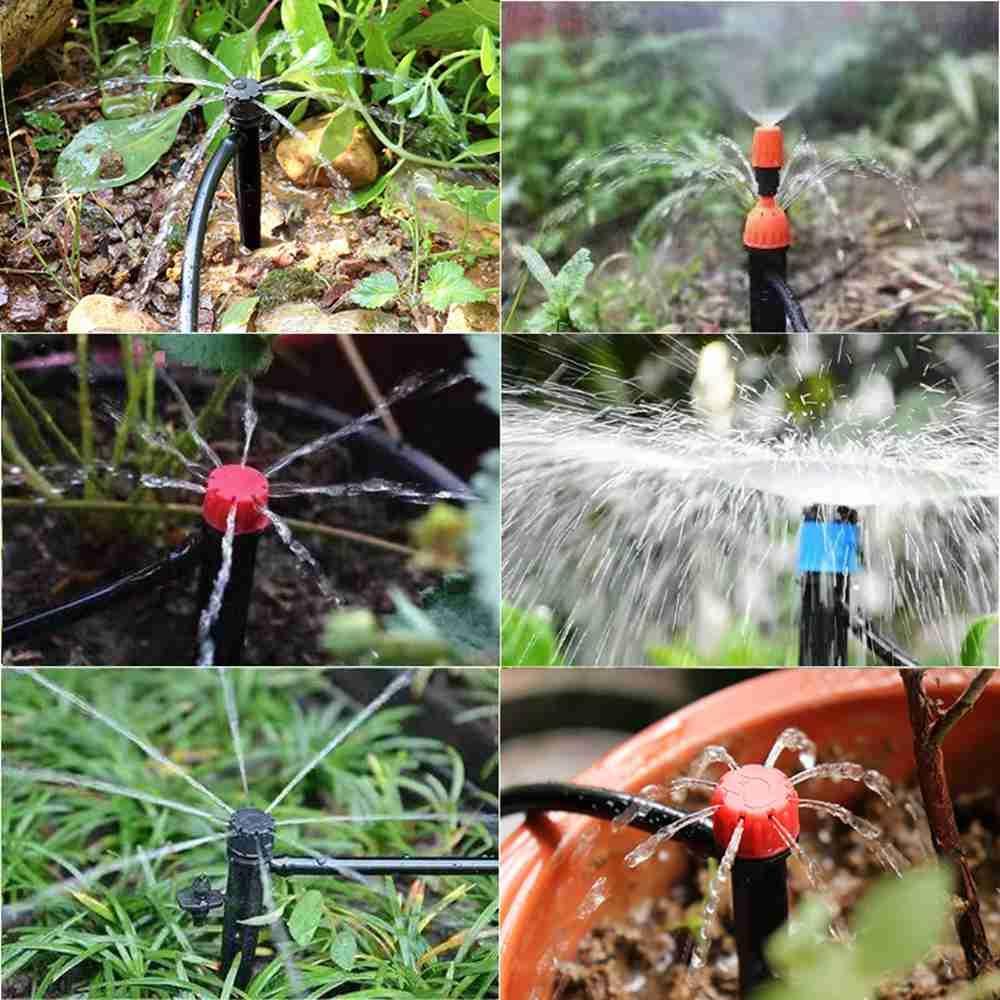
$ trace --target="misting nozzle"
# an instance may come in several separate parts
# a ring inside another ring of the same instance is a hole
[[[263,531],[271,524],[259,508],[266,507],[269,495],[268,480],[258,471],[250,467],[236,464],[227,464],[215,468],[209,475],[202,507],[202,513],[205,521],[218,531],[224,533],[231,508],[236,505],[235,534],[258,533]]]
[[[264,112],[256,102],[262,101],[265,93],[260,81],[247,77],[239,77],[232,80],[227,84],[223,93],[224,100],[229,119],[234,125],[257,126],[263,118]]]
[[[774,250],[787,248],[791,242],[791,230],[787,215],[772,195],[765,195],[760,197],[747,216],[743,234],[744,247],[755,250]]]
[[[778,125],[767,126],[763,125],[755,129],[753,137],[751,155],[751,165],[755,168],[781,168],[784,163],[783,131]]]
[[[270,861],[275,835],[275,821],[271,815],[261,810],[252,808],[243,808],[235,811],[230,818],[228,843],[230,855],[235,855],[241,860],[256,861],[261,858],[266,861]]]
[[[761,860],[776,856],[788,850],[788,845],[777,824],[796,840],[800,831],[798,795],[787,776],[778,769],[761,765],[746,765],[725,773],[712,796],[712,805],[720,806],[712,820],[716,843],[721,851],[725,850],[740,820],[745,821],[737,856],[742,859]]]

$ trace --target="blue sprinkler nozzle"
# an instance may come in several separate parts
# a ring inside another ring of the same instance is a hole
[[[810,572],[852,574],[859,572],[858,547],[858,524],[846,521],[830,521],[806,519],[800,525],[797,569],[799,573]]]

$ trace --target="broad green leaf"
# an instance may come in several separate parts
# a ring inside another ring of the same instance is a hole
[[[499,31],[500,13],[500,4],[494,0],[464,0],[449,7],[436,11],[416,27],[402,35],[397,43],[408,48],[430,48],[448,50],[455,50],[472,47],[475,43],[475,30],[482,25],[494,31]]]
[[[351,293],[351,300],[363,308],[377,309],[393,301],[399,294],[398,280],[394,274],[388,271],[382,271],[365,277],[357,283]]]
[[[218,328],[220,333],[245,333],[255,310],[259,302],[259,296],[249,296],[238,299],[227,308],[219,319]]]
[[[392,46],[398,37],[405,29],[409,22],[419,18],[420,11],[426,6],[426,0],[403,0],[379,22],[387,40]]]
[[[360,27],[365,38],[364,57],[365,65],[371,69],[381,69],[391,73],[396,70],[396,61],[389,46],[384,29],[378,22],[363,22]]]
[[[883,876],[868,891],[856,908],[854,920],[857,948],[854,957],[859,968],[874,982],[886,975],[910,968],[936,944],[942,941],[946,922],[951,907],[950,898],[953,876],[949,868],[941,864],[909,871],[902,880],[890,875]]]
[[[999,616],[991,615],[979,619],[971,625],[963,641],[961,649],[961,665],[965,667],[976,667],[996,665],[990,662],[988,644],[988,638],[991,628],[997,624]]]
[[[300,945],[308,945],[311,941],[323,918],[324,910],[322,893],[317,890],[309,890],[303,896],[299,898],[291,914],[288,924],[289,931],[293,939]]]
[[[270,335],[256,334],[215,334],[211,336],[196,336],[181,334],[157,334],[155,338],[157,346],[165,351],[171,361],[211,370],[257,372],[264,370],[271,361]]]
[[[83,128],[61,154],[56,167],[56,176],[65,183],[72,193],[81,193],[106,188],[120,187],[143,176],[173,144],[184,115],[199,95],[195,92],[173,107],[129,118],[99,121]],[[102,160],[109,154],[117,154],[118,159],[109,160],[110,168],[102,166]]]
[[[346,197],[332,203],[330,209],[333,214],[341,215],[356,211],[368,205],[382,194],[394,171],[389,171],[368,187],[352,192]]]
[[[252,29],[222,38],[212,54],[236,76],[248,75],[252,70],[252,66],[256,53],[257,35]],[[210,127],[224,111],[224,102],[220,100],[207,103],[202,110],[206,126]],[[223,71],[211,63],[205,73],[208,80],[224,84],[228,82]],[[211,152],[221,143],[223,136],[219,134],[212,146]]]
[[[219,3],[211,3],[203,7],[191,26],[191,33],[195,40],[202,44],[212,41],[222,29],[227,17],[226,9]]]
[[[32,128],[51,133],[58,133],[63,129],[65,122],[61,115],[55,112],[42,110],[25,111],[24,119]]]
[[[466,277],[461,266],[453,261],[440,261],[431,268],[421,290],[422,300],[434,309],[441,311],[447,310],[450,306],[482,301],[487,298],[486,294]]]
[[[334,54],[333,45],[328,34],[319,5],[318,0],[281,0],[281,18],[283,26],[289,34],[294,52],[300,57],[313,50],[314,66],[320,66],[331,60]]]
[[[320,153],[332,162],[344,152],[352,142],[355,128],[358,123],[357,115],[353,110],[342,108],[328,123],[324,130],[320,144]]]
[[[501,146],[499,138],[491,138],[489,139],[480,140],[469,145],[464,152],[469,155],[474,156],[486,156],[495,154],[500,151]]]
[[[590,252],[587,248],[581,248],[563,266],[556,276],[549,292],[551,297],[559,303],[567,306],[583,292],[587,277],[593,269],[593,263],[591,259]]]
[[[481,37],[480,48],[480,65],[484,76],[488,77],[492,75],[496,64],[496,58],[492,35],[488,28],[482,27],[479,31]]]
[[[336,934],[331,942],[330,951],[331,960],[343,971],[350,972],[353,968],[357,952],[357,942],[353,933],[350,929],[345,927]]]
[[[538,252],[532,247],[525,245],[517,246],[516,251],[532,275],[543,287],[547,293],[551,294],[555,282],[555,278],[547,264]]]

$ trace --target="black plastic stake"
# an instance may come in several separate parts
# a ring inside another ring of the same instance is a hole
[[[787,860],[788,851],[765,859],[737,859],[733,867],[731,879],[735,938],[739,962],[741,997],[748,998],[757,986],[774,978],[766,957],[765,950],[768,938],[787,923],[789,911]]]
[[[750,286],[750,324],[752,332],[786,333],[786,311],[781,296],[771,280],[775,275],[784,282],[787,277],[787,248],[765,250],[759,249],[748,249],[748,271]]]
[[[261,915],[263,908],[263,887],[260,868],[262,859],[265,866],[269,863],[274,841],[274,820],[269,814],[257,809],[245,808],[235,811],[231,817],[227,845],[228,869],[225,897],[220,973],[225,979],[233,962],[239,957],[240,967],[235,979],[235,987],[242,989],[248,985],[253,972],[253,961],[260,928],[240,922]]]
[[[214,645],[213,664],[221,666],[241,666],[245,634],[252,591],[256,552],[261,536],[260,532],[246,532],[233,536],[232,564],[228,583],[224,590],[219,614],[210,632]],[[207,607],[222,563],[222,547],[224,535],[206,522],[202,528],[202,555],[197,607],[198,619]],[[195,662],[200,662],[200,650],[195,650]]]
[[[249,250],[257,250],[261,244],[261,188],[260,126],[265,114],[258,103],[264,99],[264,89],[258,81],[246,77],[234,79],[227,86],[224,94],[228,117],[238,141],[234,166],[235,188],[241,243]]]

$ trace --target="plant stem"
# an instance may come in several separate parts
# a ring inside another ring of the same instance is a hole
[[[123,418],[117,429],[112,454],[112,465],[117,467],[123,459],[132,428],[140,407],[142,387],[137,376],[133,354],[131,336],[122,333],[119,337],[119,345],[123,371],[125,379],[127,399]]]
[[[186,517],[201,517],[201,508],[193,505],[174,503],[135,503],[96,499],[63,499],[50,487],[51,502],[41,505],[34,501],[17,498],[2,498],[0,506],[11,509],[37,509],[42,505],[45,509],[138,513],[173,514]],[[337,528],[295,518],[282,518],[290,527],[296,530],[324,537],[352,541],[410,557],[417,554],[415,549],[405,545],[347,529]],[[30,480],[25,467],[25,478]],[[4,441],[6,447],[6,435]]]
[[[84,468],[84,493],[86,497],[94,496],[94,487],[92,481],[94,454],[94,430],[92,416],[89,377],[89,334],[77,334],[78,392],[78,407],[81,439],[80,452]]]
[[[52,450],[44,440],[37,422],[29,411],[16,386],[5,371],[3,377],[3,386],[7,400],[12,406],[29,438],[28,446],[46,461],[52,464],[56,464],[57,460]]]
[[[5,366],[4,378],[12,383],[19,395],[35,412],[43,423],[77,464],[83,466],[83,460],[77,448],[64,433],[47,409],[27,387],[11,366]]]
[[[59,501],[59,495],[48,481],[24,455],[13,436],[7,421],[3,421],[0,430],[5,453],[4,458],[18,466],[23,474],[26,482],[34,488],[36,492],[52,501]],[[34,501],[24,501],[24,506],[35,506]]]
[[[975,678],[963,694],[942,714],[929,699],[923,687],[924,670],[910,668],[899,670],[906,692],[909,715],[913,737],[918,779],[936,853],[954,867],[956,875],[956,891],[963,903],[955,917],[957,933],[966,959],[970,979],[974,979],[996,967],[982,920],[977,889],[962,847],[947,779],[942,748],[943,734],[938,738],[935,731],[947,719],[944,734],[971,708],[986,682],[974,690],[979,677]]]

